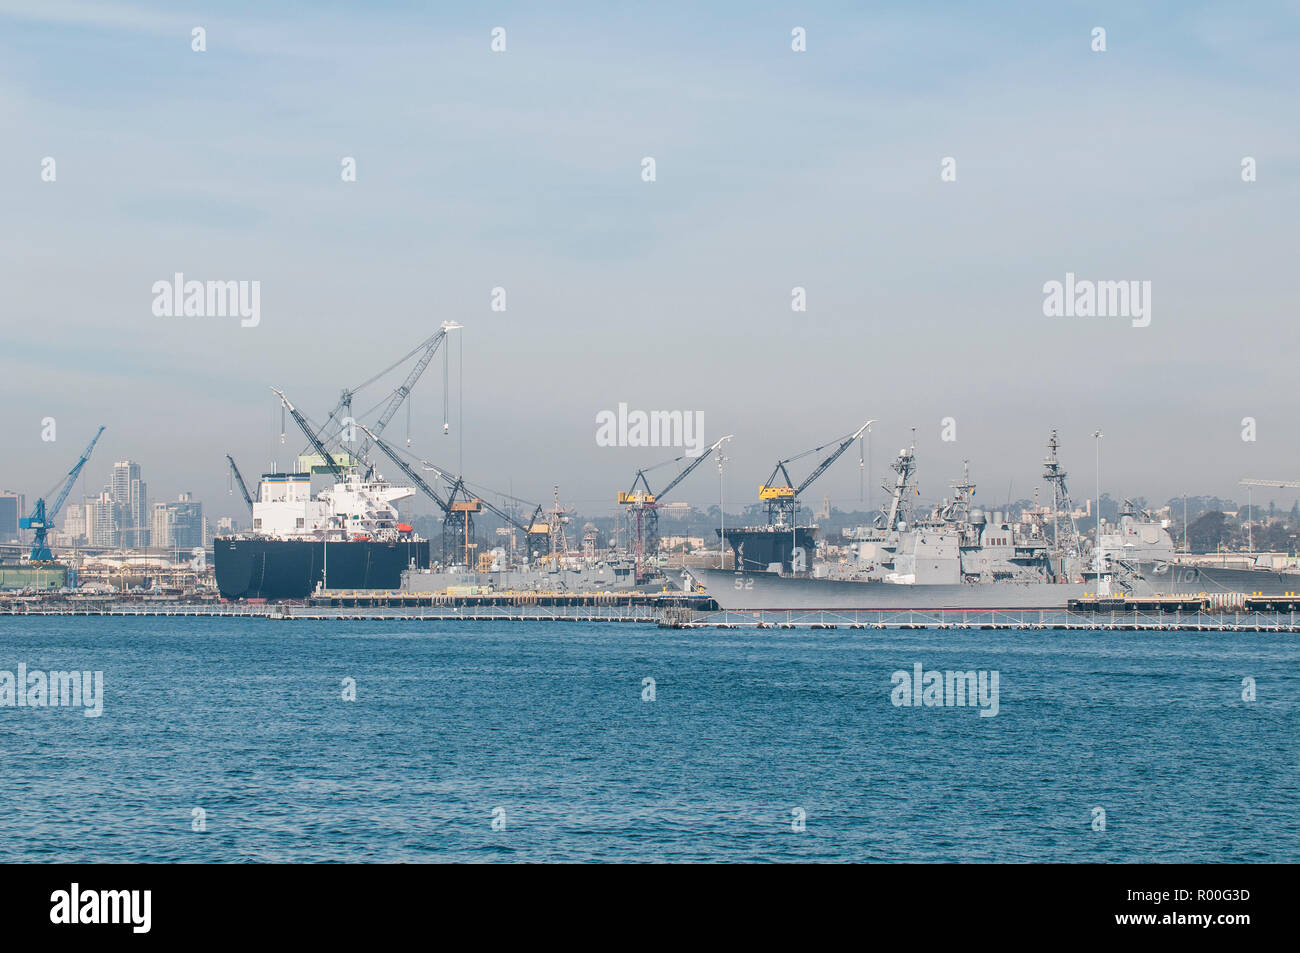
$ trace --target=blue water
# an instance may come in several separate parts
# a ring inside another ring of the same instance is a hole
[[[103,670],[106,706],[100,719],[66,708],[0,708],[0,861],[706,861],[1300,861],[1300,643],[1294,635],[1096,632],[673,630],[626,624],[368,622],[54,617],[0,619],[0,668]],[[903,708],[890,703],[891,674],[919,662],[928,668],[998,670],[1000,712],[989,718],[970,708]],[[1242,701],[1244,676],[1256,678],[1258,698]],[[356,702],[341,699],[345,677],[357,680]],[[196,806],[206,812],[206,831],[191,830]],[[1106,811],[1106,830],[1091,829],[1096,806]],[[641,700],[646,677],[655,679],[655,701]],[[806,812],[806,830],[791,830],[796,807]]]

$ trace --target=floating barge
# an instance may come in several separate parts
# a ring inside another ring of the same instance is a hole
[[[1182,612],[1193,613],[1211,611],[1211,599],[1204,595],[1170,595],[1132,596],[1118,595],[1114,596],[1085,596],[1081,598],[1068,600],[1067,609],[1072,612],[1132,613],[1137,612],[1178,613]]]

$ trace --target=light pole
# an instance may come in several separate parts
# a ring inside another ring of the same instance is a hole
[[[720,528],[720,557],[719,570],[725,570],[725,549],[726,545],[725,534],[725,522],[723,464],[728,458],[723,455],[722,445],[732,437],[728,436],[718,441],[716,459],[719,476],[719,506]]]
[[[873,486],[866,481],[872,469],[871,462],[871,425],[875,421],[870,421],[866,426],[866,431],[865,435],[866,447],[865,462],[863,455],[863,438],[859,437],[860,465],[860,502],[865,498],[869,514],[872,508]]]
[[[1099,429],[1093,432],[1096,443],[1096,485],[1097,489],[1096,540],[1096,553],[1098,581],[1100,587],[1102,565],[1101,512],[1100,489],[1100,441],[1104,434]]]

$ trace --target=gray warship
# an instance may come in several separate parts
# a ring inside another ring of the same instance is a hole
[[[492,592],[584,593],[622,591],[647,587],[637,583],[636,572],[637,566],[634,557],[611,557],[594,559],[569,558],[539,561],[532,565],[513,565],[506,559],[493,559],[490,566],[482,569],[459,566],[412,568],[402,574],[401,590],[413,593],[484,594]]]
[[[1279,559],[1271,554],[1245,554],[1234,557],[1246,565],[1226,566],[1226,557],[1177,553],[1168,532],[1158,532],[1159,524],[1149,512],[1138,510],[1130,500],[1124,500],[1117,526],[1102,529],[1102,548],[1117,577],[1139,579],[1141,591],[1161,595],[1236,595],[1285,596],[1300,593],[1300,573],[1293,556]],[[1214,565],[1213,560],[1224,558],[1225,564]]]
[[[1053,492],[1050,520],[1040,512],[1031,522],[1012,522],[1000,511],[990,512],[971,503],[976,489],[967,472],[951,486],[955,493],[923,516],[913,519],[911,500],[915,492],[915,447],[902,449],[892,464],[896,477],[876,525],[847,532],[847,557],[811,566],[806,548],[799,546],[794,526],[773,528],[792,539],[790,562],[756,566],[737,550],[735,564],[740,570],[694,569],[686,571],[686,584],[707,592],[721,608],[741,610],[837,610],[1064,609],[1070,600],[1089,595],[1151,595],[1157,591],[1145,574],[1172,562],[1175,546],[1164,524],[1130,509],[1094,547],[1079,531],[1071,514],[1074,510],[1058,455],[1057,434],[1052,431],[1043,473]]]

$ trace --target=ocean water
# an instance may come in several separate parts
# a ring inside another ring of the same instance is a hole
[[[1107,861],[1299,861],[1300,845],[1300,643],[1295,635],[944,630],[663,630],[647,625],[583,623],[290,622],[222,619],[0,617],[0,670],[102,670],[104,714],[94,719],[73,708],[0,707],[0,861]],[[998,714],[987,718],[971,707],[900,707],[891,702],[892,672],[929,669],[998,671]],[[1256,700],[1243,701],[1243,678],[1255,679]],[[355,679],[356,701],[344,700],[344,679]]]

